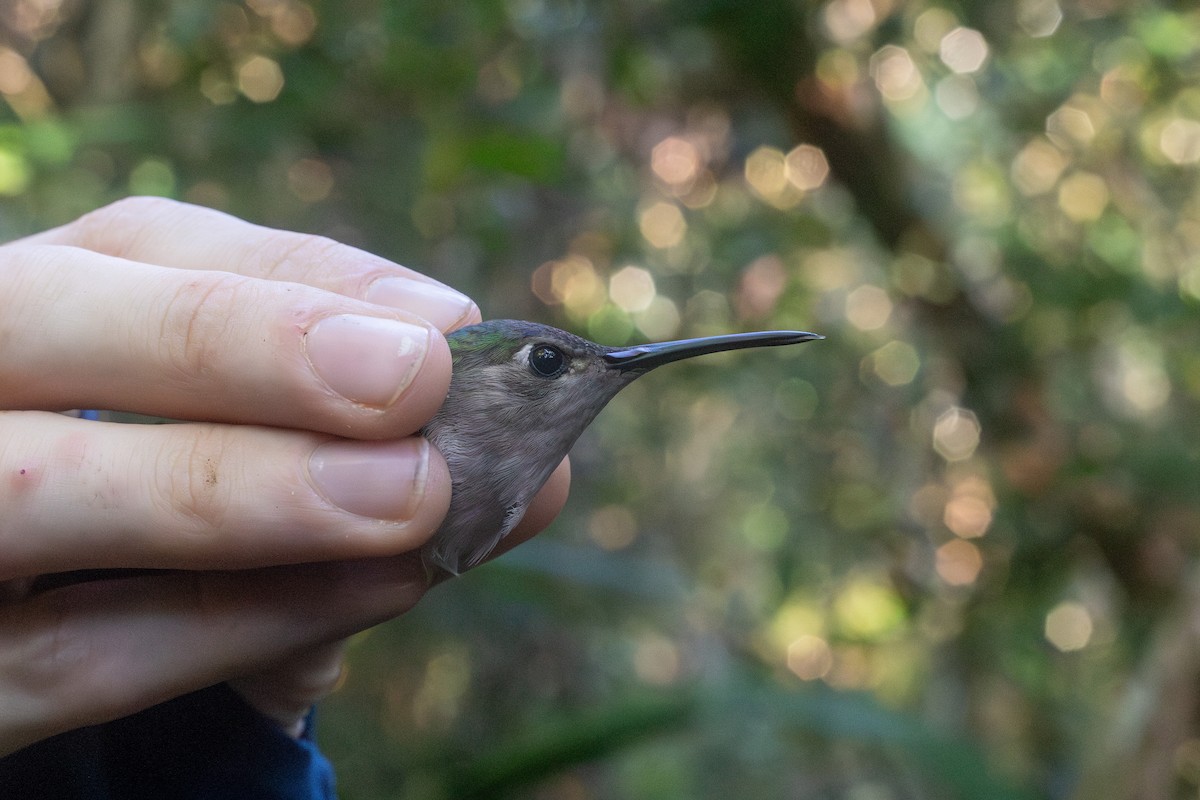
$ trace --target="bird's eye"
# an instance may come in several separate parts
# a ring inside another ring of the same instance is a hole
[[[553,346],[542,344],[533,347],[529,355],[529,364],[532,371],[537,375],[547,378],[557,378],[566,371],[567,362],[563,353]]]

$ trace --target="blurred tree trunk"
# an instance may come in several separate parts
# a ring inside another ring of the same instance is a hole
[[[1094,740],[1084,753],[1083,771],[1074,796],[1075,800],[1161,800],[1175,795],[1177,750],[1195,730],[1197,704],[1200,699],[1200,566],[1194,566],[1174,613],[1162,617],[1140,668],[1123,689],[1107,724],[1100,726]]]
[[[133,95],[136,82],[139,29],[139,14],[134,0],[95,0],[87,17],[88,27],[82,41],[89,85],[87,95],[93,100],[105,103],[126,101]]]
[[[838,182],[854,196],[858,211],[870,222],[880,242],[890,249],[899,250],[903,241],[910,248],[922,243],[923,255],[937,261],[944,257],[944,247],[939,237],[929,229],[908,198],[905,161],[887,135],[884,114],[877,104],[868,110],[848,108],[842,99],[825,93],[816,77],[817,56],[823,45],[814,37],[806,11],[808,4],[769,0],[749,4],[735,0],[714,0],[687,6],[728,54],[736,75],[727,84],[731,95],[722,99],[728,107],[737,108],[748,95],[769,100],[790,123],[798,141],[808,141],[822,149]]]

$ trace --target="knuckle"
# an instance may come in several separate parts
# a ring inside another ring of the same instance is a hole
[[[132,248],[140,232],[146,230],[149,222],[173,212],[183,204],[167,198],[144,196],[133,196],[120,199],[84,215],[71,224],[80,245],[109,255],[120,256]]]
[[[47,307],[44,298],[54,296],[65,280],[62,268],[65,264],[66,248],[16,243],[0,246],[0,345],[5,345],[4,337],[14,336],[37,319],[37,315],[46,313]],[[4,346],[0,352],[9,353],[9,347]]]
[[[37,297],[39,293],[46,294],[48,282],[50,290],[58,288],[57,283],[65,280],[62,269],[70,264],[70,249],[55,245],[25,244],[19,242],[0,246],[0,259],[5,289],[0,295],[0,299],[9,300],[17,297],[26,303]]]
[[[294,280],[312,271],[314,267],[340,258],[347,246],[325,236],[284,231],[274,231],[263,239],[259,252],[261,274],[267,278],[281,280]]]
[[[230,273],[198,273],[195,277],[174,288],[163,305],[158,335],[158,342],[163,362],[185,380],[211,376],[224,359],[225,349],[231,344],[232,330],[240,316],[239,310],[252,300],[249,279]]]
[[[78,711],[71,699],[85,700],[78,696],[82,685],[95,685],[89,678],[96,671],[98,655],[94,642],[73,620],[78,619],[48,597],[47,601],[24,607],[20,614],[9,613],[1,626],[5,640],[11,644],[5,678],[12,691],[29,698],[59,698],[58,709],[66,714]],[[88,704],[105,705],[103,699],[92,696]]]
[[[30,637],[28,654],[29,662],[35,665],[35,679],[44,686],[48,684],[74,682],[73,677],[86,670],[94,662],[95,652],[88,637],[81,634],[77,627],[69,624],[67,615],[60,612],[51,613],[44,629]]]
[[[172,537],[172,542],[190,549],[196,544],[186,533],[198,534],[206,541],[225,528],[231,505],[231,497],[227,472],[232,458],[231,451],[235,449],[232,441],[233,431],[222,427],[196,426],[189,430],[185,439],[166,446],[161,469],[155,470],[159,482],[154,495],[165,509],[167,518],[185,523],[176,529],[180,536]]]
[[[111,222],[115,219],[130,218],[142,218],[150,214],[159,213],[167,209],[176,207],[180,204],[176,201],[164,197],[150,196],[129,196],[117,200],[91,212],[82,218],[97,221]]]

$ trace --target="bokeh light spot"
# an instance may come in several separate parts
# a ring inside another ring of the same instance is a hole
[[[875,7],[870,0],[831,0],[825,7],[823,13],[824,26],[831,39],[840,44],[850,44],[871,30],[876,24],[878,17]]]
[[[416,726],[421,729],[443,729],[449,726],[458,715],[462,700],[470,684],[471,678],[470,660],[460,647],[450,647],[432,656],[427,663],[423,678],[414,695],[412,703],[412,713]]]
[[[801,144],[789,152],[785,157],[785,174],[788,181],[799,190],[810,191],[818,188],[823,185],[829,174],[830,168],[824,152],[820,148],[807,144]]]
[[[27,187],[31,177],[29,166],[24,157],[8,149],[0,148],[0,195],[20,195]]]
[[[861,78],[861,67],[856,57],[850,52],[841,48],[827,50],[821,54],[816,66],[816,75],[817,79],[825,90],[831,93],[842,93],[857,85]]]
[[[846,299],[846,319],[857,328],[864,331],[876,330],[884,326],[892,314],[893,304],[885,289],[871,285],[863,285],[850,292]]]
[[[861,576],[852,579],[836,596],[833,608],[839,627],[847,636],[868,641],[881,639],[897,630],[905,620],[904,606],[892,588],[883,581],[869,577]]]
[[[1159,146],[1164,156],[1172,162],[1178,164],[1192,164],[1200,162],[1200,121],[1190,119],[1176,118],[1167,123],[1162,129],[1159,139]]]
[[[879,348],[868,356],[872,372],[887,385],[895,387],[907,385],[913,381],[920,367],[920,358],[915,348],[906,342],[893,340]]]
[[[996,502],[991,485],[981,477],[971,476],[956,483],[951,496],[946,503],[943,514],[943,523],[956,535],[963,538],[975,538],[983,536],[990,527]]]
[[[958,26],[958,20],[950,10],[940,6],[934,6],[923,11],[916,19],[913,26],[914,39],[925,52],[932,53],[937,53],[944,38],[949,32]]]
[[[530,288],[532,292],[544,305],[555,305],[561,303],[561,299],[553,291],[553,275],[557,262],[551,261],[542,264],[532,272],[530,280]]]
[[[1046,616],[1044,626],[1044,636],[1054,647],[1063,652],[1073,652],[1085,648],[1091,640],[1094,629],[1092,616],[1083,604],[1072,601],[1064,601],[1053,608]]]
[[[700,153],[693,143],[681,137],[671,136],[658,143],[653,149],[651,155],[651,168],[655,175],[675,190],[686,191],[698,176],[701,166]]]
[[[1082,109],[1070,105],[1066,105],[1049,114],[1046,121],[1046,134],[1057,144],[1066,145],[1073,144],[1086,146],[1093,140],[1096,134],[1096,127],[1090,115]]]
[[[763,146],[755,150],[747,157],[745,165],[745,174],[748,184],[763,196],[770,196],[778,194],[784,190],[787,181],[785,156],[779,149]]]
[[[282,70],[276,61],[261,55],[255,55],[244,61],[237,70],[237,86],[239,91],[252,102],[265,103],[275,100],[284,87],[284,78]]]
[[[609,278],[609,296],[615,305],[627,312],[639,312],[648,309],[656,297],[656,291],[654,279],[650,272],[642,268],[630,265],[622,268]]]
[[[696,209],[705,208],[711,205],[717,199],[719,186],[715,177],[707,168],[699,173],[696,180],[687,185],[685,191],[682,187],[674,190],[681,203],[689,208]]]
[[[1110,108],[1128,112],[1141,109],[1145,104],[1148,97],[1148,87],[1144,77],[1139,69],[1133,65],[1121,64],[1109,70],[1102,76],[1099,89],[1099,96]]]
[[[602,548],[611,551],[619,550],[629,546],[636,539],[638,531],[636,518],[627,507],[619,505],[605,505],[593,511],[588,520],[587,526],[589,537]]]
[[[937,418],[933,430],[933,446],[935,451],[945,459],[950,462],[965,460],[973,455],[980,442],[981,428],[977,416],[969,410],[955,406],[945,411]]]
[[[966,212],[974,216],[979,223],[1000,224],[1008,221],[1011,204],[1010,189],[1002,171],[990,162],[979,162],[962,168],[955,177],[953,185],[953,195],[955,203]]]
[[[327,163],[316,159],[300,159],[292,164],[288,169],[287,176],[288,186],[290,190],[297,198],[306,203],[314,203],[325,199],[330,193],[334,185],[333,171]]]
[[[786,662],[789,670],[802,680],[808,681],[820,679],[828,674],[833,664],[833,654],[828,642],[819,636],[806,634],[799,637],[789,644],[786,655]]]
[[[586,318],[586,324],[587,336],[598,342],[619,343],[628,341],[629,337],[633,334],[635,327],[630,315],[615,306],[605,304]]]
[[[633,661],[634,669],[639,678],[646,683],[658,686],[670,685],[679,678],[681,664],[679,650],[675,643],[660,634],[648,633],[639,636],[634,646]]]
[[[1094,221],[1102,215],[1109,202],[1109,191],[1104,178],[1089,172],[1080,171],[1072,174],[1063,180],[1059,187],[1058,203],[1064,214],[1073,221],[1081,223]]]
[[[158,88],[170,87],[182,77],[185,66],[185,60],[182,51],[171,39],[164,36],[155,36],[150,38],[139,47],[138,60],[141,70],[148,84]]]
[[[132,169],[129,178],[129,185],[131,193],[141,195],[172,196],[175,190],[176,184],[175,174],[170,165],[160,159],[146,159]]]
[[[939,56],[943,63],[954,72],[962,74],[977,72],[981,69],[988,55],[988,46],[984,37],[978,30],[965,27],[958,27],[947,33],[939,42]]]
[[[271,27],[276,36],[285,44],[296,48],[308,41],[315,32],[317,24],[316,14],[310,6],[301,2],[280,3],[281,10],[271,16]]]
[[[658,201],[643,210],[639,217],[639,228],[644,238],[653,246],[660,249],[670,248],[681,242],[687,230],[687,223],[680,209],[672,203]]]
[[[787,274],[782,261],[777,255],[771,254],[754,260],[743,271],[735,300],[735,305],[739,319],[754,320],[766,318],[774,312],[777,303],[786,288]]]
[[[907,50],[896,45],[885,45],[872,55],[870,61],[870,73],[878,90],[886,101],[897,103],[913,98],[923,89],[924,83],[919,70]]]
[[[633,313],[633,319],[638,328],[651,340],[666,340],[672,338],[677,332],[681,322],[679,311],[674,301],[662,295],[656,295],[645,310]]]
[[[859,254],[848,248],[832,248],[819,250],[808,255],[804,260],[802,267],[805,281],[811,288],[821,291],[834,291],[849,285],[857,279],[858,273],[857,265]]]
[[[944,582],[952,586],[966,586],[975,582],[983,566],[983,559],[980,550],[973,543],[960,539],[954,539],[938,547],[935,554],[935,568],[938,575]]]
[[[992,517],[992,510],[985,501],[978,497],[970,496],[956,496],[947,503],[945,510],[944,521],[948,528],[958,535],[965,538],[972,538],[984,535],[989,527]]]
[[[1144,417],[1158,412],[1166,405],[1171,393],[1171,381],[1166,371],[1162,346],[1136,327],[1127,332],[1121,339],[1107,350],[1098,376],[1109,405],[1131,417]]]
[[[533,292],[545,303],[552,305],[563,304],[575,318],[586,318],[603,307],[607,296],[605,287],[589,259],[573,254],[561,260],[547,262],[534,271],[531,281]]]
[[[216,209],[227,209],[230,203],[230,193],[228,188],[219,181],[200,181],[187,188],[183,195],[183,200],[196,205],[201,205]]]
[[[1051,35],[1057,30],[1063,19],[1063,12],[1057,0],[1020,0],[1017,4],[1017,23],[1026,34],[1035,38],[1043,38]]]
[[[744,168],[744,177],[754,192],[770,204],[782,209],[793,207],[802,199],[803,194],[789,181],[786,157],[782,151],[776,148],[764,146],[755,150],[747,157]]]
[[[779,549],[786,540],[789,528],[789,521],[784,511],[774,504],[768,503],[751,508],[742,519],[742,532],[745,539],[753,548],[763,552],[771,552]]]
[[[972,114],[978,109],[980,101],[979,92],[973,79],[966,75],[951,75],[938,82],[935,89],[934,96],[936,104],[948,118],[955,120],[964,119]]]
[[[310,39],[315,31],[317,22],[316,16],[312,8],[306,4],[297,0],[247,0],[246,4],[258,15],[268,20],[272,31],[282,43],[294,47],[301,45]]]
[[[767,643],[778,653],[783,654],[794,640],[804,635],[820,635],[824,630],[824,615],[813,603],[802,595],[794,595],[781,604],[771,617],[766,633],[768,639]]]
[[[237,97],[237,89],[230,81],[223,71],[215,67],[209,67],[201,72],[199,79],[199,89],[202,95],[214,105],[226,105],[235,101]]]
[[[1053,189],[1068,164],[1068,158],[1047,139],[1038,138],[1029,142],[1014,158],[1011,171],[1014,184],[1021,193],[1027,196],[1035,196],[1048,192]]]

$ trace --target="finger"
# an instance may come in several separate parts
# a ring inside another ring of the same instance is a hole
[[[333,691],[342,678],[344,671],[343,659],[347,641],[345,639],[319,645],[302,653],[292,655],[260,672],[230,680],[229,685],[247,702],[262,714],[273,720],[295,739],[304,732],[304,722],[313,705]]]
[[[568,498],[571,477],[569,456],[562,461],[530,504],[523,518],[496,550],[497,554],[502,553],[529,539],[549,526],[562,510]]]
[[[294,427],[365,438],[395,437],[410,434],[431,417],[444,399],[450,376],[450,352],[440,332],[421,318],[298,284],[274,282],[227,273],[159,269],[67,246],[0,247],[0,408],[109,408],[171,417]]]
[[[423,595],[427,583],[418,558],[402,557],[227,573],[173,573],[77,584],[41,594],[0,611],[0,754],[63,731],[115,719],[200,688],[270,667],[325,642],[334,641],[408,610]]]
[[[258,427],[191,424],[150,426],[92,422],[39,412],[0,412],[0,580],[81,569],[124,568],[240,569],[267,565],[397,554],[417,548],[438,528],[449,506],[450,475],[441,455],[421,437],[382,442],[359,442],[294,431]]]
[[[249,277],[299,283],[419,314],[445,332],[480,320],[479,309],[469,298],[430,278],[382,258],[320,236],[282,231],[256,225],[214,210],[156,197],[132,197],[113,203],[64,226],[21,240],[26,243],[69,245],[133,261],[181,269],[230,271]]]

